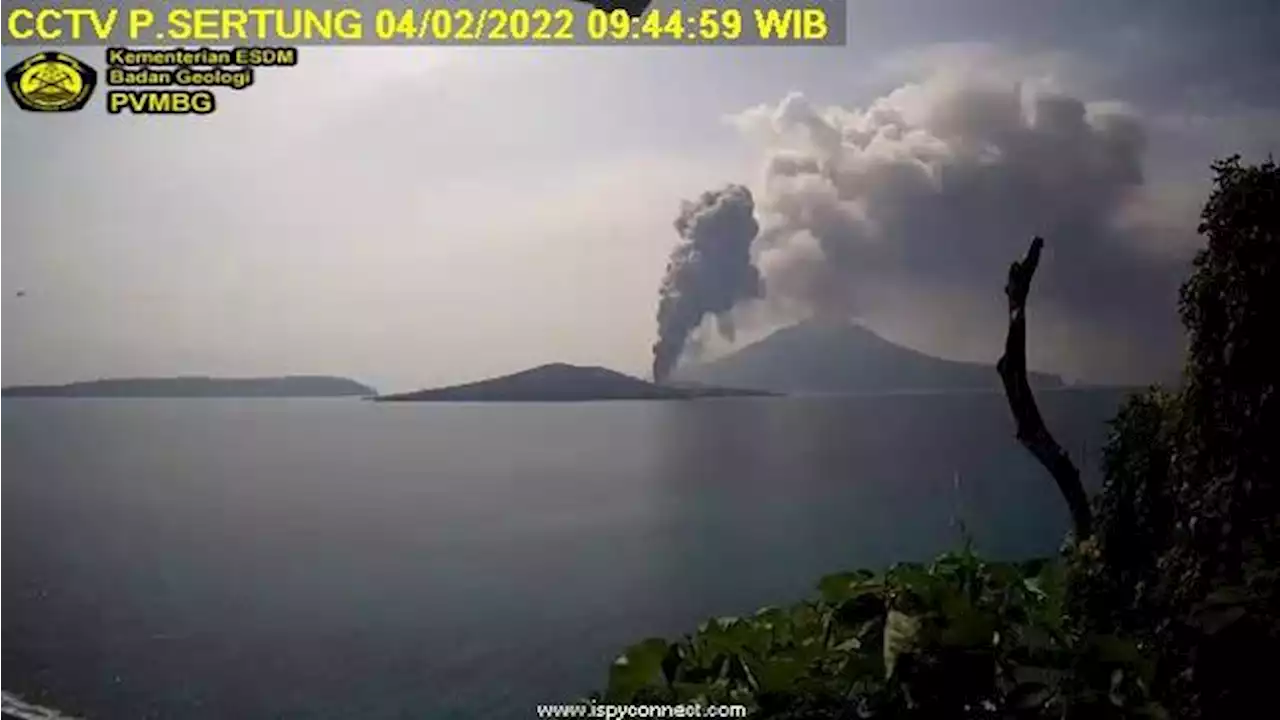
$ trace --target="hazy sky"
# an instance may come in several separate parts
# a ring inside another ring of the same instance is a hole
[[[682,200],[731,182],[745,183],[778,209],[787,203],[763,170],[791,122],[807,127],[810,155],[821,156],[818,129],[796,107],[847,134],[874,107],[925,113],[893,136],[923,139],[892,161],[917,168],[920,156],[954,158],[961,141],[985,135],[984,105],[955,101],[971,88],[1042,88],[1133,121],[1084,145],[1108,166],[1045,175],[1081,192],[1095,243],[1074,257],[1064,248],[1039,326],[1032,316],[1031,360],[1042,368],[1100,380],[1148,379],[1173,367],[1176,333],[1171,283],[1195,247],[1194,226],[1212,157],[1237,151],[1255,159],[1280,148],[1280,13],[1274,2],[954,0],[850,0],[849,46],[835,49],[303,49],[298,68],[263,69],[251,89],[220,92],[218,113],[204,118],[106,116],[100,105],[66,116],[35,116],[3,102],[3,374],[5,385],[131,375],[332,373],[355,377],[389,390],[467,380],[551,361],[600,364],[641,375],[649,368],[658,287],[677,236],[672,226]],[[852,200],[892,249],[893,265],[856,311],[873,329],[923,349],[956,358],[994,358],[1003,329],[1001,286],[1009,248],[1022,247],[1042,215],[1010,212],[1027,222],[977,221],[1000,237],[952,243],[947,188],[928,198],[927,221],[884,225],[882,217],[914,219],[922,206],[898,200],[887,181],[841,151]],[[1109,242],[1121,248],[1123,275],[1086,264],[1108,253]],[[989,196],[959,213],[956,224],[996,210]],[[743,309],[761,331],[785,314]],[[1041,138],[1038,159],[1066,147]],[[90,63],[101,62],[99,49],[76,49]],[[6,68],[26,53],[5,47]]]

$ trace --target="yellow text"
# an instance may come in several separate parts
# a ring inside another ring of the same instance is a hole
[[[26,8],[16,8],[8,13],[7,22],[9,35],[17,40],[35,39],[49,42],[64,41],[107,40],[118,22],[120,10],[116,8],[101,10],[89,8],[45,8],[37,10]]]

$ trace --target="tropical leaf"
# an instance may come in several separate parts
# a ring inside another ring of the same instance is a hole
[[[883,654],[886,677],[891,676],[897,665],[898,660],[901,655],[914,649],[921,629],[921,623],[918,618],[896,610],[890,610],[886,618],[884,635]]]
[[[630,647],[615,660],[611,669],[606,697],[612,702],[631,702],[643,689],[664,684],[663,662],[668,654],[668,642],[659,638],[650,638]]]

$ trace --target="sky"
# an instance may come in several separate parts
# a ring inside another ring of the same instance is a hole
[[[263,69],[245,91],[220,90],[218,112],[205,118],[108,116],[100,110],[40,117],[3,102],[2,284],[4,385],[126,376],[332,374],[354,377],[389,391],[471,380],[552,361],[602,365],[641,376],[649,372],[658,299],[683,202],[732,183],[751,188],[761,231],[751,250],[767,290],[733,310],[738,344],[811,314],[835,313],[923,351],[965,360],[995,360],[1005,328],[1003,274],[1034,233],[1048,238],[1042,284],[1033,289],[1028,356],[1037,368],[1096,382],[1141,382],[1172,377],[1180,358],[1175,291],[1199,242],[1194,230],[1215,157],[1238,152],[1255,161],[1280,148],[1280,7],[1266,1],[850,0],[847,46],[838,48],[302,48],[298,67]],[[5,47],[5,67],[23,58],[25,48]],[[78,48],[72,53],[98,62],[99,49]],[[724,339],[695,345],[724,353]]]

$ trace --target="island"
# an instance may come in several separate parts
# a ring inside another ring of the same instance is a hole
[[[678,367],[671,380],[802,395],[969,391],[1000,392],[1001,384],[994,363],[963,362],[935,357],[891,342],[862,325],[853,323],[808,321],[781,329],[762,339],[720,359]],[[1055,375],[1030,371],[1028,378],[1031,388],[1050,389],[1063,387],[1063,380]]]
[[[251,378],[223,378],[200,376],[187,376],[156,378],[127,378],[105,379],[56,385],[33,385],[5,387],[0,392],[5,397],[58,398],[290,398],[313,397],[366,397],[376,395],[377,391],[370,386],[343,377],[298,375],[294,376]]]
[[[776,395],[770,392],[734,389],[696,384],[660,385],[601,367],[588,367],[559,363],[553,363],[496,378],[446,387],[379,396],[370,399],[381,402],[573,402],[607,400],[687,400],[700,398],[745,396],[752,397]]]

